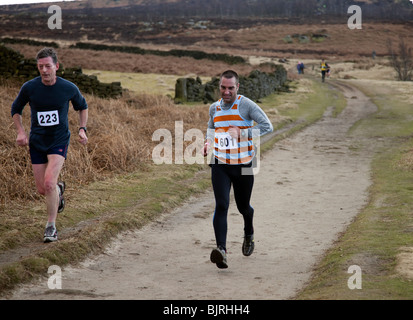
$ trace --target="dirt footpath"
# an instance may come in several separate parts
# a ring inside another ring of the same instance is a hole
[[[221,270],[209,261],[210,251],[215,245],[212,221],[214,202],[212,191],[190,201],[180,208],[138,231],[123,233],[102,255],[89,259],[77,267],[65,267],[62,272],[62,289],[49,290],[47,278],[43,278],[33,284],[23,286],[16,290],[12,299],[254,299],[292,299],[310,278],[314,266],[366,203],[370,181],[370,163],[372,155],[368,142],[346,134],[353,124],[377,109],[359,90],[343,84],[336,84],[348,99],[348,106],[337,118],[333,118],[329,109],[320,121],[291,137],[276,144],[273,150],[266,153],[260,164],[260,172],[256,175],[252,202],[255,212],[255,229],[256,249],[251,257],[243,257],[241,250],[243,235],[243,220],[232,199],[229,215],[228,248],[228,269]],[[331,89],[331,84],[325,84]]]

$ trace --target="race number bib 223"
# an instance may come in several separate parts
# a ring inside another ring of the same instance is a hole
[[[56,111],[52,111],[40,112],[37,113],[38,122],[40,126],[54,126],[59,124],[59,115],[57,109]]]

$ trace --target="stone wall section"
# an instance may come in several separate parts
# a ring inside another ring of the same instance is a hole
[[[243,76],[240,76],[240,88],[238,93],[248,97],[252,100],[256,101],[274,92],[286,90],[287,72],[285,68],[281,65],[272,64],[273,72],[268,73],[257,70],[252,71],[247,77]],[[178,78],[175,85],[175,103],[192,102],[201,102],[208,103],[216,101],[219,99],[219,78],[214,77],[208,82],[203,85],[201,80],[198,76],[196,79],[192,78]]]
[[[96,76],[83,74],[81,67],[64,69],[61,63],[59,68],[57,75],[72,82],[78,86],[82,93],[92,94],[102,98],[117,98],[121,96],[123,91],[120,82],[103,83],[98,80]],[[20,80],[23,83],[38,76],[37,63],[35,59],[26,59],[18,52],[0,44],[0,78],[12,78]]]

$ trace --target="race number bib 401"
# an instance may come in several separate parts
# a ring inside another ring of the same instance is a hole
[[[216,133],[216,137],[218,141],[218,148],[224,150],[238,149],[238,141],[232,137],[231,137],[229,133],[225,132],[221,132],[223,133]]]
[[[56,111],[52,111],[40,112],[37,113],[38,122],[40,126],[54,126],[59,124],[59,115],[57,109]]]

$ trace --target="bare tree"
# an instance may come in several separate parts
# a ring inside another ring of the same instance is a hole
[[[402,36],[399,41],[399,45],[398,47],[399,51],[398,53],[393,49],[393,45],[390,39],[387,42],[387,46],[389,53],[390,57],[389,57],[391,65],[397,73],[398,80],[405,81],[411,81],[413,77],[413,62],[412,49],[407,46]]]

